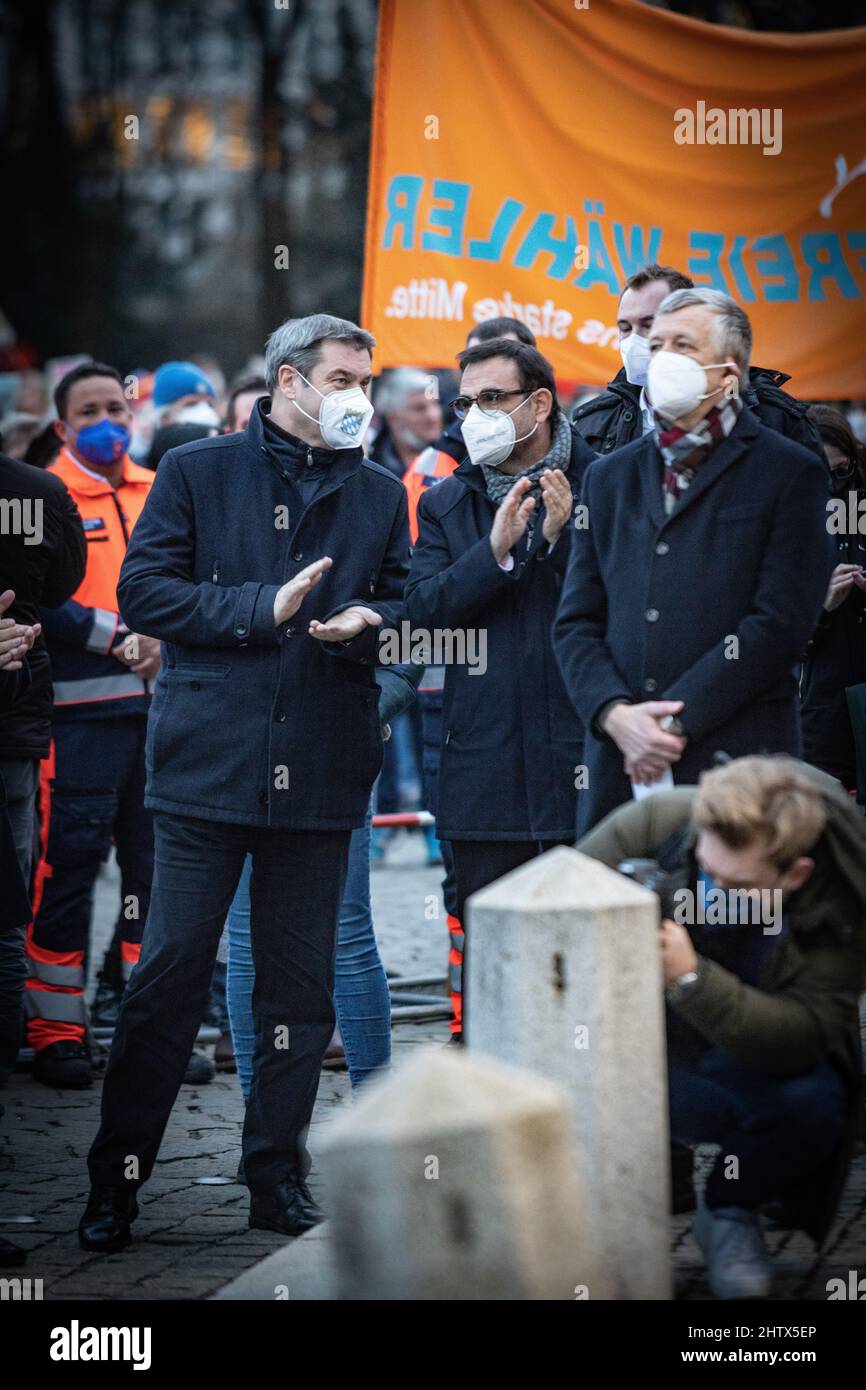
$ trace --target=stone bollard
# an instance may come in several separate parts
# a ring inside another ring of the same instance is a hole
[[[591,1299],[602,1295],[593,1268],[575,1152],[565,1098],[549,1081],[484,1058],[441,1049],[424,1051],[383,1080],[370,1083],[350,1110],[331,1124],[322,1144],[325,1209],[329,1212],[337,1272],[337,1299],[479,1300]]]
[[[669,1194],[670,1177],[664,1012],[657,933],[660,910],[655,895],[576,850],[559,846],[512,872],[469,899],[467,939],[467,1044],[471,1051],[531,1070],[559,1084],[568,1094],[598,1251],[611,1287],[615,1299],[666,1299],[671,1297]]]

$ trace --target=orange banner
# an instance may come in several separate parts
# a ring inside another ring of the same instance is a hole
[[[505,313],[525,320],[561,379],[602,384],[620,367],[616,326],[618,295],[625,277],[652,259],[679,267],[700,285],[724,290],[740,302],[753,320],[755,363],[790,372],[794,393],[810,399],[866,396],[866,27],[803,36],[757,33],[697,22],[624,0],[382,0],[377,57],[362,322],[377,337],[376,368],[404,363],[451,367],[475,321]]]

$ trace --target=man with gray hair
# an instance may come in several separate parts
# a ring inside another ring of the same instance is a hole
[[[411,468],[421,451],[436,442],[441,432],[443,418],[437,378],[414,367],[399,367],[388,373],[378,387],[375,401],[376,409],[382,420],[382,426],[375,440],[370,456],[402,480]]]
[[[604,391],[575,408],[572,419],[581,434],[595,451],[606,454],[653,431],[654,419],[646,385],[650,354],[649,341],[654,316],[662,300],[674,290],[695,288],[690,278],[677,268],[653,262],[641,267],[624,281],[617,310],[617,326],[623,366]],[[748,384],[741,384],[741,398],[765,425],[808,448],[823,460],[820,438],[807,416],[807,404],[782,389],[790,378],[784,372],[750,365]]]
[[[303,1139],[314,1105],[321,1062],[335,1025],[332,1000],[335,938],[352,830],[362,825],[382,754],[376,665],[379,624],[395,624],[408,567],[407,501],[401,482],[364,457],[361,445],[373,409],[368,398],[373,338],[354,324],[325,314],[285,322],[267,342],[266,375],[270,398],[258,399],[245,432],[194,441],[165,454],[129,546],[118,586],[119,606],[130,629],[161,639],[163,656],[148,727],[146,804],[154,811],[155,869],[142,953],[123,995],[103,1090],[101,1128],[88,1157],[93,1190],[78,1232],[84,1249],[107,1253],[129,1242],[138,1188],[148,1178],[204,1012],[220,935],[248,853],[252,856],[251,937],[255,966],[253,1075],[244,1124],[243,1152],[252,1226],[297,1236],[322,1218],[305,1181],[308,1163]]]
[[[554,646],[572,702],[587,727],[585,777],[578,784],[577,835],[621,803],[680,781],[691,782],[721,754],[736,757],[754,753],[801,753],[797,688],[799,660],[819,616],[833,559],[826,523],[827,471],[814,454],[762,424],[741,399],[749,368],[752,330],[746,313],[729,297],[711,289],[677,289],[659,304],[651,330],[648,390],[654,413],[653,432],[589,465],[582,495],[588,525],[576,531],[554,630]]]

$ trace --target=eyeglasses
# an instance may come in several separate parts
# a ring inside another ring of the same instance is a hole
[[[510,397],[526,393],[523,388],[516,388],[511,390],[501,390],[491,389],[483,391],[476,397],[460,396],[451,401],[451,408],[458,419],[464,419],[473,405],[477,404],[482,413],[495,413],[500,407],[500,402]]]
[[[855,468],[853,461],[849,460],[845,460],[842,464],[831,468],[831,474],[834,481],[841,482],[847,482],[854,476]]]

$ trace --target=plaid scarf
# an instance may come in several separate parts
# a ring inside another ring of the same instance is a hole
[[[670,514],[711,451],[731,433],[741,411],[741,402],[734,397],[715,407],[689,432],[663,421],[657,415],[654,433],[664,464],[663,494],[666,513]]]
[[[545,512],[540,502],[541,491],[540,479],[544,471],[558,469],[567,473],[570,464],[572,440],[571,429],[564,415],[560,412],[553,430],[551,448],[541,460],[524,471],[515,475],[502,473],[501,468],[481,463],[481,467],[488,495],[496,507],[500,505],[516,482],[522,478],[528,478],[532,485],[523,500],[528,496],[535,497],[536,505],[530,514],[526,535],[528,544],[537,523],[539,513]]]

